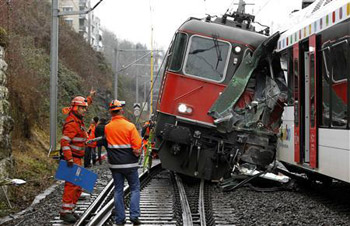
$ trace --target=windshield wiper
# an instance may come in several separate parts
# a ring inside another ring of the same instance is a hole
[[[215,69],[216,67],[216,71],[218,67],[220,61],[222,61],[221,51],[218,41],[218,35],[214,34],[212,35],[213,39],[214,45],[217,55],[217,61]]]

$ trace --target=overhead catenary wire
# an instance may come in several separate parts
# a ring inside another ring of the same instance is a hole
[[[152,83],[151,82],[151,86],[150,89],[148,93],[145,101],[148,100],[152,92],[151,92],[154,86],[154,85],[158,78],[161,70],[158,70],[156,77]],[[164,63],[166,60],[170,47],[169,47],[167,51],[166,52],[165,56],[159,68],[161,69],[162,68]],[[138,124],[141,117],[141,113],[137,118],[136,120],[136,124]],[[141,111],[142,113],[145,107],[145,105],[143,105],[141,109]]]
[[[259,15],[259,12],[260,14],[263,10],[272,0],[267,0],[262,7],[261,6],[257,12],[256,12],[255,16]]]
[[[225,13],[226,14],[233,8],[234,2],[236,0],[232,0],[231,4],[230,5],[227,9]]]

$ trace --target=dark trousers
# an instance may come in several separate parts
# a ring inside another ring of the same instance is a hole
[[[102,164],[101,154],[102,150],[102,147],[105,147],[106,152],[107,150],[107,144],[103,144],[99,145],[100,144],[97,145],[98,159],[100,164]]]
[[[117,224],[121,224],[126,218],[125,213],[125,208],[123,194],[124,182],[126,178],[130,187],[131,194],[130,195],[130,219],[135,219],[140,217],[140,181],[139,181],[137,168],[129,168],[131,169],[126,169],[112,170],[112,175],[114,182],[114,198],[115,210],[116,214],[115,219]]]
[[[96,162],[96,148],[91,147],[87,147],[85,148],[84,163],[84,167],[90,167],[91,165],[91,160],[94,165]]]

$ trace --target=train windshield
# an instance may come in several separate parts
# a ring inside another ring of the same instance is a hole
[[[191,39],[186,61],[184,69],[185,74],[219,82],[223,81],[225,76],[228,61],[229,53],[231,46],[228,42],[226,42],[219,40],[214,36],[211,38],[202,37],[198,36],[192,36]]]

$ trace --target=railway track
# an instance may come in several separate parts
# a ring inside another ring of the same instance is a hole
[[[169,171],[162,169],[159,163],[149,171],[140,175],[141,189],[141,195],[140,204],[142,225],[199,225],[203,226],[206,225],[205,196],[205,182],[203,181],[188,185],[183,183],[181,177]],[[79,220],[75,225],[113,225],[114,221],[114,209],[113,192],[114,188],[112,179],[94,200],[86,209]],[[124,190],[126,207],[129,205],[129,187],[125,186]],[[128,218],[126,225],[132,225]],[[126,217],[130,213],[127,207],[126,212]]]
[[[321,224],[328,221],[332,218],[335,225],[347,221],[346,216],[349,211],[349,206],[328,197],[330,193],[339,197],[340,190],[348,191],[340,187],[333,188],[333,192],[310,194],[304,191],[296,192],[282,191],[267,193],[259,193],[246,188],[239,189],[234,192],[224,193],[213,184],[208,182],[185,178],[162,168],[159,163],[149,171],[140,175],[141,189],[141,196],[140,203],[141,215],[140,219],[143,225],[193,225],[197,226],[258,224],[262,225],[271,224],[292,223],[304,225],[314,222]],[[98,196],[92,195],[90,200],[80,203],[78,207],[81,218],[75,225],[112,225],[115,221],[113,212],[114,208],[113,195],[114,191],[113,180],[100,184],[106,183]],[[129,187],[127,185],[124,189],[126,207],[129,205]],[[126,211],[127,221],[126,225],[132,225],[128,218],[129,212],[128,207]],[[51,221],[52,225],[64,225],[57,220]],[[301,224],[297,221],[302,215],[306,215]],[[341,219],[334,217],[339,215]],[[318,221],[312,221],[313,217]]]

